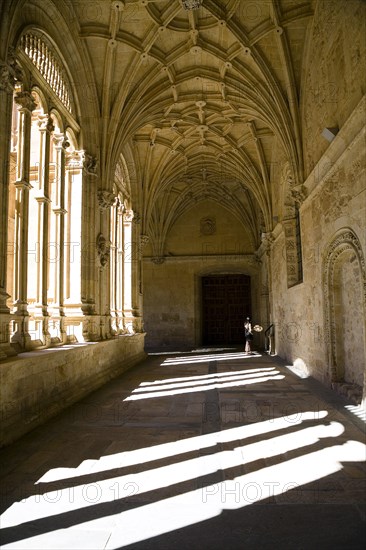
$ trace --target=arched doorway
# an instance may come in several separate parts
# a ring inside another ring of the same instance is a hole
[[[222,274],[218,275],[211,275],[202,277],[201,281],[202,287],[202,343],[205,345],[238,344],[242,344],[244,339],[243,334],[243,326],[244,320],[247,315],[251,315],[251,281],[250,276],[241,274]]]

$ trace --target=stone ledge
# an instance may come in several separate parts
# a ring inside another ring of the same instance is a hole
[[[102,342],[74,345],[67,349],[63,348],[49,349],[23,353],[17,357],[0,363],[0,374],[1,382],[0,405],[1,423],[0,446],[7,445],[52,417],[64,409],[146,358],[144,350],[144,340],[145,334],[126,335]]]

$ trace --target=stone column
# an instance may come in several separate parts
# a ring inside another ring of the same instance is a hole
[[[116,198],[113,193],[108,190],[99,189],[97,194],[100,214],[100,232],[98,236],[97,246],[99,262],[99,308],[101,317],[100,320],[101,339],[107,339],[112,337],[111,316],[111,269],[113,269],[111,262],[110,248],[111,244],[110,240],[111,220],[111,208]]]
[[[65,226],[64,259],[65,267],[64,274],[63,297],[63,309],[67,335],[67,341],[74,342],[83,342],[83,321],[84,315],[82,310],[81,293],[81,260],[82,256],[81,243],[82,209],[82,177],[83,157],[80,151],[73,151],[71,152],[65,152],[66,169],[64,194],[65,208],[65,214],[63,215]],[[63,146],[67,145],[67,143],[63,143]]]
[[[133,327],[133,332],[139,333],[143,331],[142,324],[142,282],[141,249],[141,243],[140,239],[141,231],[140,216],[136,211],[134,214],[132,228],[132,252],[131,256],[132,278],[132,305]]]
[[[51,343],[51,339],[48,328],[49,318],[47,299],[48,279],[49,230],[50,199],[49,192],[49,176],[50,144],[51,134],[54,129],[52,121],[48,114],[39,116],[40,146],[39,192],[36,197],[39,207],[39,224],[38,231],[39,237],[40,263],[38,272],[37,291],[37,303],[35,309],[35,319],[41,322],[43,346],[48,347]]]
[[[82,310],[84,315],[83,324],[83,337],[85,341],[96,341],[100,340],[100,318],[96,311],[98,263],[97,244],[97,208],[98,210],[96,188],[98,176],[97,167],[97,159],[83,151],[81,151],[83,158],[82,183],[82,229],[81,233],[82,237],[81,256],[82,260],[81,267],[81,290]]]
[[[16,330],[12,338],[12,342],[19,344],[22,349],[31,349],[31,338],[28,331],[28,318],[29,318],[27,297],[28,271],[28,227],[29,205],[29,190],[33,187],[30,183],[30,160],[32,112],[37,106],[32,96],[28,91],[23,92],[17,92],[14,99],[18,106],[19,113],[18,136],[17,169],[15,185],[16,189],[16,215],[15,238],[16,247],[15,252],[14,279],[14,294],[15,312],[18,319],[15,320]]]
[[[54,287],[55,292],[53,310],[53,315],[60,318],[59,324],[60,336],[61,342],[65,343],[67,339],[65,327],[64,298],[65,257],[65,215],[67,212],[65,208],[65,149],[68,145],[63,133],[53,135],[56,153],[55,196],[56,204],[51,206],[56,218],[55,237],[56,263]]]
[[[123,246],[123,263],[124,267],[123,272],[123,303],[124,323],[126,331],[130,333],[134,333],[133,320],[133,293],[132,276],[133,270],[132,266],[133,250],[133,239],[132,222],[134,215],[133,210],[125,210],[123,217],[123,225],[124,229],[123,234],[124,239]]]
[[[7,290],[7,263],[9,258],[8,251],[8,211],[9,189],[9,157],[11,133],[12,105],[12,98],[15,80],[13,68],[8,64],[0,61],[0,201],[1,205],[0,214],[0,233],[1,237],[0,242],[0,358],[10,356],[15,354],[15,350],[10,344],[9,340],[10,336],[9,326],[11,321],[10,310],[7,305],[7,301],[9,297]]]
[[[272,289],[272,264],[271,257],[272,245],[274,241],[273,233],[268,232],[266,233],[262,233],[261,239],[262,241],[262,245],[266,258],[268,278],[268,287],[265,289],[268,294],[268,313],[269,323],[274,325],[275,321],[273,318]],[[275,351],[275,326],[273,326],[269,333],[269,353],[274,355]]]

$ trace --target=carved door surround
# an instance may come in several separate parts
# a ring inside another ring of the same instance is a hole
[[[360,315],[365,325],[366,311],[366,276],[365,261],[362,250],[361,245],[357,236],[350,227],[339,230],[330,243],[324,256],[323,265],[323,281],[325,325],[325,339],[328,349],[328,375],[331,383],[343,383],[345,375],[345,365],[343,364],[344,358],[340,352],[342,343],[340,340],[339,328],[342,323],[340,312],[341,293],[345,290],[340,288],[339,277],[340,270],[345,263],[352,261],[354,268],[359,270],[361,283],[362,295],[360,306],[361,310]],[[360,328],[360,333],[363,334],[363,346],[366,353],[366,325]],[[363,383],[363,398],[365,401],[365,377]]]

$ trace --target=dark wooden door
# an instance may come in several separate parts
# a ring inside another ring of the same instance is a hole
[[[222,344],[238,344],[244,342],[243,325],[246,316],[251,315],[251,300],[250,277],[245,275],[221,275],[207,276],[202,278],[202,332],[204,345],[211,344],[221,345]]]

